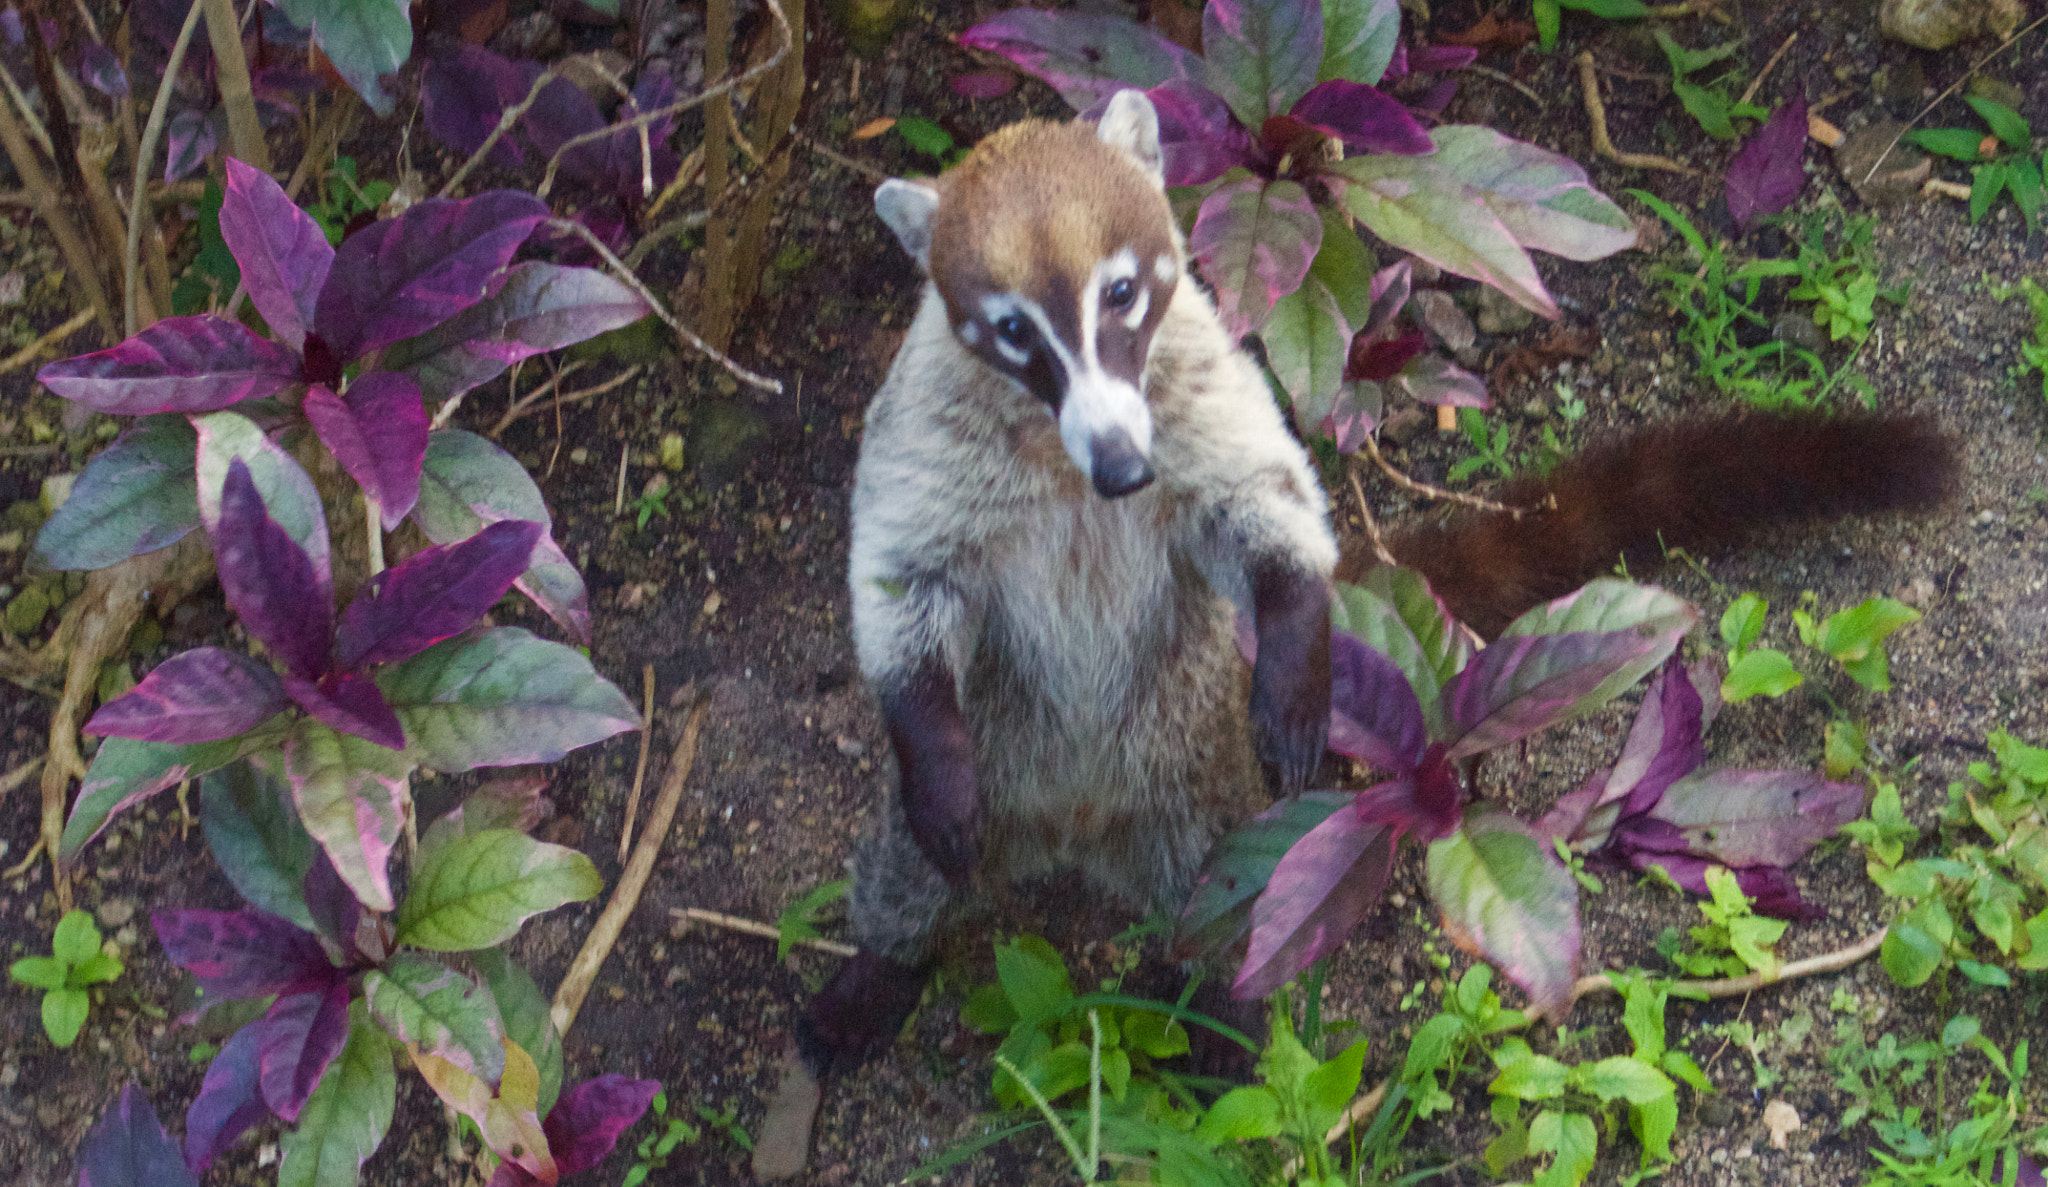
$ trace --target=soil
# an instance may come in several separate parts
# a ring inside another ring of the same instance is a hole
[[[844,577],[849,492],[863,414],[915,305],[920,278],[871,213],[872,177],[800,145],[772,230],[763,294],[745,316],[731,353],[786,386],[767,398],[691,354],[655,352],[653,370],[599,399],[514,423],[501,440],[532,467],[591,589],[597,666],[638,701],[643,666],[669,706],[692,688],[710,698],[699,754],[667,851],[567,1041],[571,1081],[607,1071],[659,1079],[684,1117],[696,1103],[735,1110],[740,1130],[756,1132],[795,1013],[837,959],[803,949],[778,964],[773,941],[680,920],[686,906],[768,921],[817,883],[842,876],[852,841],[892,789],[886,737],[852,658]],[[1806,591],[1828,610],[1886,593],[1919,606],[1925,619],[1892,639],[1893,690],[1880,696],[1835,689],[1895,764],[1916,763],[1902,786],[1910,816],[1925,826],[1996,728],[2038,743],[2048,731],[2048,403],[2017,367],[2026,311],[1992,291],[2048,269],[2009,200],[1973,226],[1960,201],[1920,197],[1875,211],[1878,275],[1912,285],[1904,308],[1885,311],[1859,364],[1881,409],[1928,412],[1960,441],[1965,484],[1950,509],[1919,521],[1860,521],[1792,534],[1656,574],[1711,615],[1744,589],[1771,599],[1776,631]],[[50,1047],[30,992],[0,989],[0,1161],[24,1187],[74,1182],[72,1149],[125,1080],[139,1081],[176,1133],[204,1072],[193,1046],[218,1037],[177,1025],[190,985],[164,958],[146,921],[152,907],[235,905],[180,797],[168,793],[120,819],[78,864],[73,886],[129,962],[70,1051]],[[1871,960],[1846,972],[1712,1003],[1673,1002],[1669,1033],[1706,1068],[1718,1095],[1683,1094],[1673,1187],[1855,1183],[1873,1166],[1868,1128],[1837,1132],[1847,1099],[1823,1058],[1843,1018],[1907,1041],[1960,1010],[1976,1013],[2002,1048],[2043,1036],[2039,980],[2003,992],[1962,989],[1944,1010],[1930,991],[1902,991]],[[1639,32],[1568,14],[1561,51],[1488,57],[1529,91],[1468,73],[1448,117],[1491,124],[1582,161],[1607,194],[1639,186],[1693,212],[1716,208],[1730,147],[1705,138],[1669,95],[1661,54]],[[827,1089],[806,1184],[887,1184],[978,1128],[989,1108],[990,1043],[959,1022],[965,987],[991,980],[990,926],[959,937],[928,1003],[891,1053]],[[1561,383],[1587,405],[1576,437],[1715,406],[1649,277],[1652,255],[1637,250],[1588,265],[1538,257],[1571,325],[1598,330],[1592,355],[1496,384],[1493,395],[1525,450],[1556,417]],[[915,13],[873,60],[851,58],[835,25],[814,14],[802,135],[891,175],[932,167],[895,136],[855,141],[850,133],[882,115],[929,114],[963,144],[1025,114],[1064,115],[1056,96],[1033,82],[988,102],[957,98],[947,82],[978,65],[947,38],[1002,7],[977,0]],[[1687,45],[1739,40],[1747,76],[1798,33],[1760,92],[1767,104],[1797,83],[1843,128],[1912,115],[1994,44],[1982,39],[1937,54],[1880,38],[1874,2],[1727,0],[1728,23],[1680,23]],[[1418,864],[1398,867],[1387,903],[1332,962],[1322,1011],[1371,1039],[1367,1083],[1398,1069],[1404,1038],[1466,962],[1428,922]],[[554,767],[548,839],[581,845],[611,882],[637,741],[627,734]],[[1489,767],[1488,784],[1531,815],[1615,755],[1634,709],[1621,703]],[[1856,847],[1834,843],[1797,867],[1800,888],[1827,916],[1790,930],[1780,950],[1795,959],[1853,943],[1888,918]],[[1691,901],[1613,877],[1586,905],[1585,967],[1660,966],[1655,936],[1699,921]],[[1710,734],[1711,759],[1724,765],[1815,766],[1830,709],[1818,695],[1729,707]],[[77,468],[91,434],[39,453],[34,428],[58,423],[60,403],[18,371],[0,377],[0,506],[34,498],[44,476]],[[1087,982],[1110,969],[1113,935],[1135,920],[1059,881],[1014,894],[999,924],[1049,935]],[[395,1126],[363,1177],[376,1185],[463,1182],[444,1111],[417,1077],[401,1072]],[[1584,47],[1603,63],[1611,134],[1625,150],[1666,153],[1700,170],[1689,176],[1624,169],[1594,155],[1571,58]],[[1480,1087],[1453,1113],[1410,1133],[1420,1163],[1462,1160],[1442,1181],[1480,1183],[1477,1155],[1494,1133]],[[0,934],[8,959],[46,950],[57,912],[46,863],[0,883]],[[951,1184],[1068,1182],[1057,1147],[1039,1131],[946,1173]],[[525,928],[513,954],[552,987],[601,905],[556,910]],[[749,1182],[746,1152],[714,1128],[647,1180],[656,1184]],[[51,699],[0,683],[0,771],[43,752]],[[660,438],[676,431],[689,443],[668,512],[640,527],[615,511],[622,457],[628,497],[660,470]],[[1983,69],[2025,88],[2021,114],[2048,128],[2048,35],[2037,31]],[[1461,437],[1418,431],[1389,453],[1414,476],[1436,482],[1470,449]],[[133,659],[139,670],[226,622],[215,590],[170,613],[165,644]],[[0,228],[0,268],[34,278],[57,266],[51,241],[20,218]],[[268,1128],[216,1166],[211,1183],[270,1182],[278,1133]],[[352,145],[364,177],[398,177],[399,106]],[[0,816],[0,858],[12,866],[36,839],[34,779]],[[68,315],[59,288],[44,284],[1,318],[22,341]],[[1447,0],[1429,26],[1439,35],[1527,13],[1523,4]],[[1805,202],[1865,210],[1823,150],[1813,148]],[[1592,1030],[1579,1055],[1622,1049],[1614,1003],[1592,999],[1570,1021]],[[690,288],[687,253],[664,247],[645,270],[658,290]],[[1548,333],[1542,324],[1479,339],[1482,369]],[[661,712],[646,793],[659,787],[684,714]],[[1781,1099],[1804,1121],[1783,1151],[1768,1145],[1762,1111]],[[503,381],[472,396],[463,421],[487,429],[508,397]],[[417,787],[423,817],[444,809],[471,780],[442,778]],[[1423,506],[1365,472],[1378,514],[1398,518]],[[1765,1036],[1756,1059],[1710,1030],[1739,1018]],[[0,582],[22,587],[25,547],[0,534]],[[1594,1183],[1636,1169],[1626,1137],[1604,1150]],[[451,164],[414,138],[412,163],[435,185]],[[642,1127],[588,1181],[618,1181]],[[1975,123],[1953,100],[1925,123]],[[1346,531],[1358,530],[1356,504],[1332,486]],[[601,358],[575,382],[598,383],[622,364]],[[500,618],[546,631],[527,607]]]

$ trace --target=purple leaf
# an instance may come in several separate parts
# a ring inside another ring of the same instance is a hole
[[[1829,782],[1815,773],[1795,771],[1725,770],[1696,774],[1673,783],[1650,813],[1653,819],[1677,828],[1687,850],[1732,867],[1763,865],[1786,866],[1804,856],[1811,848],[1862,813],[1865,793],[1859,785]]]
[[[285,1121],[294,1122],[331,1061],[340,1053],[349,1033],[350,980],[344,976],[334,976],[330,984],[314,990],[280,996],[262,1020],[264,1030],[259,1057],[259,1084],[264,1102]]]
[[[1437,170],[1463,184],[1469,196],[1484,203],[1522,248],[1540,250],[1579,261],[1602,258],[1635,244],[1637,236],[1632,219],[1592,186],[1585,169],[1570,158],[1480,125],[1440,126],[1430,135],[1438,150],[1428,163]]]
[[[1622,812],[1631,815],[1652,810],[1675,781],[1698,768],[1705,758],[1702,700],[1681,656],[1673,654],[1653,680],[1603,794],[1603,801],[1628,797]]]
[[[1493,963],[1528,993],[1535,1008],[1554,1018],[1569,1004],[1581,936],[1575,880],[1523,822],[1506,813],[1491,813],[1468,819],[1461,830],[1429,846],[1425,864],[1431,897],[1441,911],[1444,929],[1456,943]]]
[[[297,355],[226,318],[211,314],[163,319],[112,348],[47,364],[37,378],[54,393],[104,413],[138,415],[159,412],[204,412],[276,393],[298,382],[300,366]]]
[[[487,523],[510,519],[552,523],[540,490],[516,459],[487,439],[461,430],[445,428],[431,433],[423,471],[421,498],[412,518],[429,540],[447,545],[471,536]],[[588,595],[580,575],[551,538],[543,538],[534,553],[533,566],[514,584],[578,641],[589,642]]]
[[[1180,958],[1228,950],[1248,930],[1253,899],[1264,890],[1280,860],[1306,834],[1334,813],[1352,808],[1355,796],[1336,791],[1308,791],[1279,801],[1219,840],[1204,861],[1194,891],[1178,922],[1173,951]]]
[[[1565,721],[1614,672],[1663,644],[1667,650],[1677,642],[1654,634],[1646,639],[1629,630],[1504,637],[1487,647],[1444,688],[1447,728],[1455,741],[1453,756],[1462,757],[1502,746]]]
[[[1375,336],[1386,332],[1408,302],[1413,290],[1413,260],[1405,256],[1394,264],[1381,269],[1372,276],[1369,291],[1369,308],[1365,323],[1359,330],[1360,336]]]
[[[73,802],[59,846],[59,855],[68,865],[115,814],[163,790],[216,769],[264,745],[274,736],[271,727],[260,727],[256,731],[219,742],[188,745],[143,742],[121,738],[109,738],[99,747]]]
[[[1252,931],[1245,961],[1232,986],[1232,996],[1240,1001],[1267,995],[1339,945],[1386,888],[1397,833],[1385,824],[1361,820],[1357,812],[1338,810],[1306,834],[1280,861],[1252,911]]]
[[[226,1000],[297,991],[326,984],[335,971],[317,937],[281,918],[254,910],[227,911],[190,909],[154,911],[150,919],[168,958],[194,975],[207,994]]]
[[[1739,231],[1748,231],[1761,216],[1779,213],[1790,207],[1806,184],[1802,164],[1808,129],[1808,105],[1803,96],[1781,104],[1766,123],[1757,130],[1731,161],[1726,174],[1726,199],[1729,212]]]
[[[36,536],[35,553],[55,569],[92,570],[174,543],[200,524],[194,467],[196,436],[188,420],[176,415],[158,415],[143,418],[106,449],[93,457],[75,482],[70,494]]]
[[[109,48],[97,41],[88,43],[82,51],[79,69],[80,78],[95,89],[113,99],[125,99],[129,93],[129,84],[119,59]]]
[[[347,952],[357,951],[356,938],[358,922],[361,918],[361,903],[339,873],[325,850],[315,847],[311,863],[303,880],[303,898],[312,920],[322,933],[335,941]]]
[[[421,84],[426,129],[439,143],[467,154],[479,148],[499,122],[504,109],[521,101],[542,68],[533,62],[515,63],[483,47],[462,43],[452,55],[436,57],[427,64]],[[524,164],[525,155],[516,137],[509,135],[501,137],[486,159],[496,168],[511,169]]]
[[[283,743],[284,777],[288,780],[303,825],[333,863],[336,872],[363,905],[379,912],[394,909],[388,867],[390,853],[402,829],[407,779],[415,764],[401,753],[315,720],[301,719]]]
[[[292,675],[314,680],[328,670],[333,618],[331,596],[306,551],[266,511],[246,464],[239,456],[230,462],[221,497],[219,522],[213,533],[215,557],[225,599],[239,616],[248,632],[285,663]]]
[[[1804,901],[1789,873],[1776,867],[1733,868],[1739,888],[1753,900],[1753,909],[1759,914],[1785,919],[1813,919],[1823,917],[1825,911]],[[1695,894],[1707,895],[1711,893],[1705,878],[1706,869],[1725,863],[1685,854],[1644,851],[1629,854],[1628,863],[1637,870],[1660,869],[1681,887]]]
[[[1603,768],[1594,772],[1581,787],[1560,797],[1553,805],[1531,828],[1539,838],[1583,842],[1594,849],[1605,844],[1619,807],[1614,807],[1602,813],[1602,821],[1589,826],[1588,822],[1595,807],[1603,802],[1603,794],[1608,784],[1612,768]]]
[[[1170,79],[1205,80],[1210,72],[1202,59],[1151,30],[1122,17],[1016,8],[1002,13],[960,35],[957,41],[968,47],[996,53],[1058,90],[1071,106],[1080,111],[1126,87],[1151,88]]]
[[[1008,72],[991,71],[960,74],[949,81],[949,87],[954,93],[970,100],[990,100],[1010,93],[1016,86],[1016,77]]]
[[[633,1079],[615,1073],[598,1076],[566,1091],[542,1124],[559,1171],[565,1175],[595,1167],[612,1150],[620,1134],[639,1120],[660,1088],[658,1081]]]
[[[1455,70],[1471,65],[1478,58],[1477,48],[1466,46],[1420,46],[1409,52],[1407,56],[1407,72],[1412,73],[1425,73]]]
[[[1428,133],[1402,103],[1370,86],[1335,78],[1317,85],[1296,102],[1289,114],[1361,151],[1427,155],[1437,150]]]
[[[199,1093],[187,1111],[183,1162],[194,1176],[204,1176],[216,1156],[229,1148],[245,1131],[270,1117],[270,1110],[264,1105],[259,1086],[259,1055],[266,1028],[262,1019],[244,1025],[221,1046],[209,1064]]]
[[[1400,778],[1383,782],[1356,794],[1352,808],[1362,821],[1385,824],[1393,829],[1397,837],[1413,830],[1425,841],[1434,841],[1452,833],[1462,821],[1465,791],[1456,771],[1445,758],[1446,747],[1441,743],[1432,744],[1415,769]]]
[[[486,296],[487,284],[549,212],[545,205],[530,195],[513,191],[491,191],[463,201],[431,199],[414,205],[394,219],[376,222],[343,241],[318,302],[316,320],[323,336],[343,362],[394,341],[421,333]]]
[[[270,175],[229,156],[226,161],[226,181],[220,212],[220,233],[238,264],[250,299],[276,336],[294,349],[300,349],[313,318],[317,298],[327,279],[335,255],[318,223],[294,204]]]
[[[1492,405],[1483,380],[1459,367],[1440,353],[1426,352],[1411,358],[1389,382],[1390,386],[1404,392],[1417,401],[1434,405],[1484,408]]]
[[[650,310],[638,293],[597,270],[530,261],[510,267],[496,292],[427,333],[392,346],[382,360],[387,370],[411,372],[425,394],[442,401],[495,377],[512,364],[536,354],[566,346],[630,324],[648,315]]]
[[[181,744],[217,741],[245,733],[283,708],[287,702],[283,688],[268,665],[218,647],[201,647],[177,654],[155,668],[131,691],[103,705],[85,725],[84,733]]]
[[[1426,349],[1426,340],[1418,330],[1387,337],[1372,337],[1362,334],[1354,338],[1347,361],[1344,376],[1349,381],[1385,382],[1397,375]]]
[[[368,676],[352,671],[328,672],[316,680],[307,680],[288,673],[283,681],[290,697],[314,718],[341,732],[359,737],[392,750],[402,750],[406,744],[402,725],[376,685]]]
[[[118,1098],[86,1136],[79,1148],[79,1187],[196,1187],[196,1180],[187,1168],[145,1095],[132,1081],[123,1088]]]
[[[1289,180],[1270,181],[1255,177],[1221,185],[1202,202],[1188,243],[1216,291],[1217,305],[1227,330],[1234,338],[1256,330],[1264,323],[1277,299],[1299,288],[1320,246],[1324,227],[1311,199],[1300,185]]]
[[[428,547],[394,568],[373,576],[342,615],[337,632],[337,659],[344,668],[354,669],[405,658],[474,625],[528,567],[543,526],[527,521],[508,520],[494,523],[460,543]]]
[[[1321,0],[1209,0],[1203,15],[1203,48],[1210,75],[1210,84],[1247,126],[1257,127],[1271,115],[1284,112],[1313,87],[1323,58],[1324,18]]]
[[[1319,424],[1319,429],[1330,436],[1339,453],[1352,453],[1363,447],[1366,436],[1379,424],[1384,412],[1383,397],[1377,384],[1358,385],[1348,382],[1341,385],[1332,402],[1331,408]]]
[[[1396,773],[1412,771],[1423,758],[1426,742],[1421,706],[1405,675],[1390,659],[1345,632],[1331,632],[1332,708],[1329,749],[1364,761],[1381,770]]]
[[[1146,91],[1158,115],[1165,181],[1169,186],[1206,184],[1234,166],[1249,166],[1263,158],[1249,132],[1237,123],[1222,99],[1196,82],[1175,78]]]
[[[377,505],[380,524],[385,532],[395,531],[417,501],[422,461],[426,450],[429,422],[418,386],[411,376],[393,371],[375,371],[357,378],[342,397],[322,385],[309,388],[302,409],[335,459]]]
[[[168,186],[202,167],[205,161],[218,147],[218,131],[209,113],[194,109],[186,109],[171,116],[166,127],[167,150],[163,180]]]

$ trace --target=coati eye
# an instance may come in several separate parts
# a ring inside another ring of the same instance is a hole
[[[995,324],[996,332],[1003,341],[1020,348],[1028,344],[1031,337],[1031,325],[1023,316],[1012,314],[999,319]]]
[[[1105,300],[1110,310],[1121,311],[1127,309],[1135,299],[1137,290],[1133,281],[1127,277],[1111,283],[1105,291]]]

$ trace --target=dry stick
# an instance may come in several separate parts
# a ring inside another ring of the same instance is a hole
[[[604,911],[599,916],[555,993],[551,1015],[557,1033],[566,1036],[601,966],[639,900],[672,823],[682,791],[693,766],[700,730],[709,702],[707,697],[695,701],[661,790],[649,818],[647,830],[640,839]]]
[[[622,442],[621,454],[617,479],[614,514],[615,518],[623,514],[628,462],[630,447],[627,443]]]
[[[2044,15],[2020,29],[1974,63],[1962,74],[1924,107],[1893,136],[1882,153],[1878,154],[1863,179],[1855,184],[1859,186],[1867,184],[1903,135],[1949,97],[1993,58],[1999,55],[2025,35],[2048,21],[2048,15]]]
[[[5,374],[33,361],[44,352],[49,351],[93,320],[95,313],[90,308],[80,311],[60,325],[44,333],[34,342],[11,355],[0,363],[0,374]]]
[[[1347,468],[1347,477],[1355,497],[1358,501],[1366,532],[1378,560],[1385,565],[1397,567],[1399,563],[1386,547],[1375,517],[1364,493],[1355,469]]]
[[[802,133],[793,133],[796,140],[832,162],[878,182],[889,180],[892,176],[880,168],[848,156]]]
[[[144,129],[134,164],[133,186],[122,272],[127,291],[125,314],[126,333],[131,336],[140,330],[137,279],[145,198],[153,154],[166,122],[169,100],[203,8],[203,0],[193,0],[170,54]]]
[[[54,158],[55,154],[50,135],[10,72],[0,63],[0,83],[20,114],[28,134],[44,152]]]
[[[1775,67],[1799,37],[1799,32],[1796,30],[1788,36],[1746,88],[1738,102],[1738,106],[1749,104],[1765,79]]]
[[[584,360],[573,360],[554,373],[525,398],[519,398],[517,387],[522,367],[514,366],[508,376],[508,396],[511,400],[506,413],[488,434],[495,439],[515,417],[514,413],[533,400],[543,398],[555,389],[559,383],[585,366]],[[437,416],[435,427],[439,427],[441,417]]]
[[[1555,495],[1547,496],[1543,502],[1533,507],[1522,508],[1514,507],[1477,496],[1451,491],[1412,479],[1385,460],[1372,436],[1367,434],[1364,445],[1371,460],[1399,487],[1424,496],[1472,507],[1483,511],[1505,513],[1518,520],[1526,514],[1553,509],[1555,505]]]
[[[115,312],[98,273],[96,257],[68,213],[66,201],[50,181],[11,103],[0,103],[0,143],[34,201],[34,208],[49,226],[70,273],[84,287],[87,303],[100,321],[109,341],[121,337],[121,320]]]
[[[198,6],[203,9],[217,74],[220,97],[227,116],[230,146],[235,157],[264,172],[270,172],[271,159],[253,97],[250,76],[241,36],[241,23],[234,11],[233,0],[197,0]]]
[[[1757,972],[1741,977],[1712,980],[1679,980],[1671,983],[1672,989],[1687,996],[1697,995],[1712,998],[1741,996],[1773,983],[1843,970],[1866,958],[1878,949],[1889,929],[1888,925],[1854,944],[1842,949],[1782,965],[1773,976]],[[1325,1145],[1338,1141],[1356,1125],[1378,1109],[1392,1083],[1389,1079],[1355,1100],[1326,1135]],[[1612,982],[1606,974],[1594,974],[1578,979],[1571,992],[1571,1002],[1592,992],[1615,990]],[[1535,1019],[1531,1015],[1524,1024]]]
[[[778,31],[778,47],[767,59],[730,80],[713,85],[686,99],[645,111],[631,117],[568,139],[551,155],[542,183],[534,192],[544,198],[549,193],[561,159],[565,153],[584,144],[609,137],[629,127],[642,127],[725,95],[778,65],[790,50],[792,41],[790,25],[781,8],[780,0],[764,0]],[[488,139],[479,154],[493,142]]]
[[[1469,64],[1461,68],[1464,72],[1473,73],[1514,89],[1528,99],[1541,111],[1547,111],[1548,104],[1536,90],[1502,71],[1476,64]]]
[[[45,759],[45,755],[39,755],[26,761],[0,778],[0,799],[4,799],[10,793],[25,782],[41,766]]]
[[[1590,50],[1582,50],[1576,59],[1584,102],[1591,126],[1591,136],[1596,151],[1626,167],[1657,169],[1692,176],[1694,170],[1671,159],[1655,154],[1625,153],[1617,149],[1609,135],[1604,104],[1600,97],[1596,62]]]
[[[623,258],[623,262],[630,268],[637,269],[651,251],[662,243],[685,232],[702,226],[710,219],[712,211],[700,210],[681,215],[667,221],[649,231],[639,239]]]
[[[1922,193],[1938,195],[1961,200],[1969,200],[1973,194],[1973,187],[1936,178],[1930,178],[1922,185]]]
[[[569,367],[507,410],[487,436],[495,439],[513,422],[531,412],[532,406],[548,395],[551,389],[558,391],[558,381],[568,375]],[[562,406],[587,400],[603,394],[636,377],[643,367],[636,363],[610,379],[595,385],[555,397],[554,406],[557,410]]]
[[[549,67],[534,79],[525,97],[502,112],[498,123],[479,146],[448,179],[436,196],[440,198],[450,198],[457,187],[531,108],[537,100],[542,90],[560,76],[554,67]]]
[[[654,666],[650,663],[643,665],[643,703],[642,734],[636,768],[625,811],[619,846],[619,860],[623,863],[627,861],[650,752],[654,717],[655,683]]]
[[[714,925],[725,929],[779,941],[784,935],[779,928],[745,918],[699,908],[670,908],[670,916]],[[848,958],[857,955],[858,950],[854,945],[820,938],[792,938],[792,943]]]
[[[678,320],[620,259],[582,223],[572,220],[553,218],[545,224],[554,230],[579,236],[606,262],[619,280],[635,290],[672,331],[694,348],[710,357],[736,377],[760,389],[780,395],[784,387],[779,381],[763,376],[744,367],[723,352],[713,347]]]

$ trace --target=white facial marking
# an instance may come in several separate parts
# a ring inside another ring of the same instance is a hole
[[[970,346],[977,345],[981,337],[981,329],[978,322],[970,320],[961,324],[958,328],[957,333],[961,340]]]
[[[991,294],[980,299],[984,319],[993,327],[1005,318],[1027,311],[1040,330],[1042,336],[1050,339],[1043,313],[1032,302],[1015,294]],[[1030,352],[1007,341],[998,333],[994,343],[999,354],[1013,366],[1022,367],[1029,363]]]
[[[1062,344],[1054,341],[1069,379],[1059,416],[1061,439],[1072,461],[1092,480],[1093,445],[1097,438],[1122,429],[1140,454],[1149,455],[1153,423],[1141,391],[1128,380],[1108,374],[1101,365],[1096,344],[1101,295],[1107,286],[1121,279],[1136,279],[1139,265],[1134,251],[1127,246],[1099,263],[1080,295],[1080,357],[1069,358]],[[1144,303],[1134,305],[1142,321]]]
[[[1162,254],[1154,259],[1153,272],[1158,282],[1163,284],[1172,282],[1175,277],[1177,269],[1173,259],[1169,254]]]
[[[1140,287],[1131,308],[1124,314],[1122,321],[1128,327],[1135,330],[1143,323],[1149,307],[1150,287]]]

